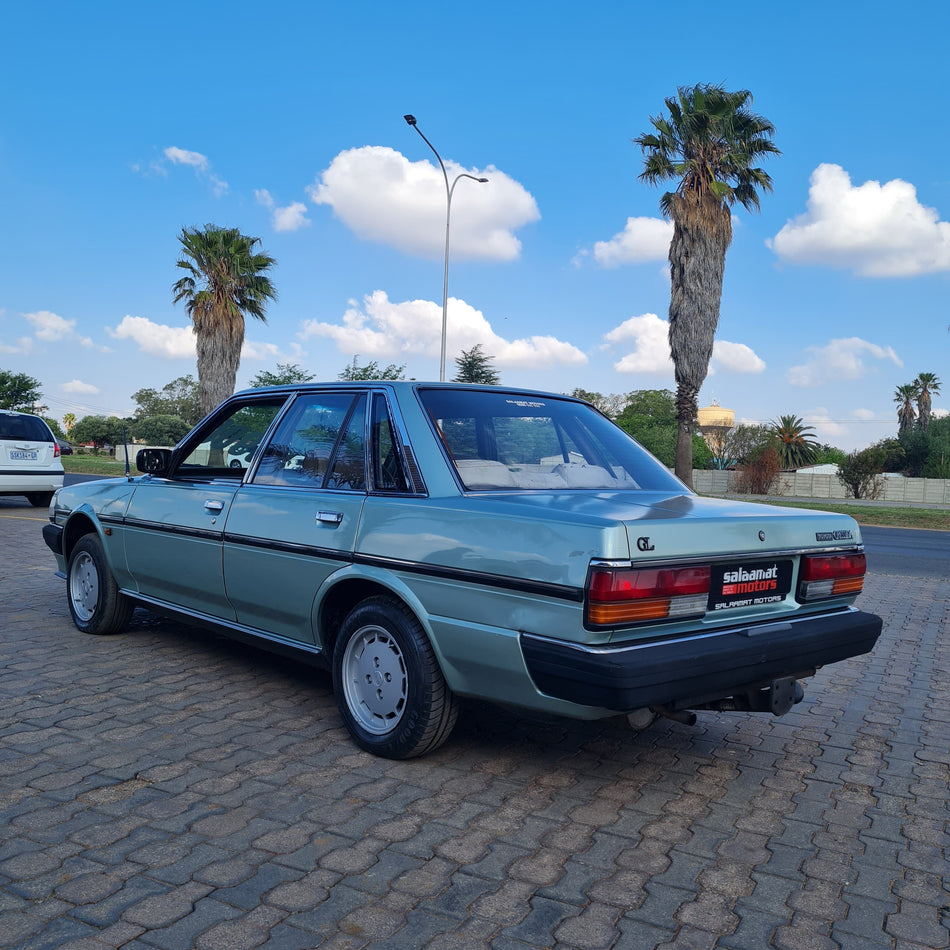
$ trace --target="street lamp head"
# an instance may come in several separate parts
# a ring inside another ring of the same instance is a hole
[[[481,183],[486,183],[490,180],[486,178],[478,178],[475,180]]]
[[[417,122],[416,117],[410,114],[408,114],[403,116],[408,125],[412,126],[416,126]]]

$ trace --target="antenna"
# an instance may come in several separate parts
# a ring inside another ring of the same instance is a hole
[[[125,475],[127,479],[131,480],[130,466],[128,445],[126,435],[126,427],[123,423],[123,444],[125,459]]]

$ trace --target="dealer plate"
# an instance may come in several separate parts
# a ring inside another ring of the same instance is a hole
[[[783,601],[791,589],[793,566],[791,560],[779,560],[758,561],[736,564],[712,565],[710,582],[709,609],[714,611],[732,608],[755,606]]]

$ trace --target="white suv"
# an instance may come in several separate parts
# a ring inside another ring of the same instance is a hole
[[[60,458],[60,448],[47,424],[39,417],[29,414],[0,409],[0,495],[25,495],[32,506],[48,506],[55,490],[63,486],[64,471]]]

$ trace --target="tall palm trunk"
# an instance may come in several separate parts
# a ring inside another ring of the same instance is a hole
[[[707,374],[719,318],[726,251],[731,241],[731,214],[728,208],[709,201],[703,201],[687,196],[671,203],[674,231],[669,253],[671,272],[671,297],[669,311],[669,344],[675,369],[677,426],[675,474],[692,489],[692,441],[698,413],[698,395]]]
[[[230,320],[216,320],[213,314],[206,311],[199,312],[196,308],[193,315],[193,329],[196,341],[197,367],[199,378],[199,400],[202,413],[206,415],[234,392],[245,333],[244,318],[239,314]]]

